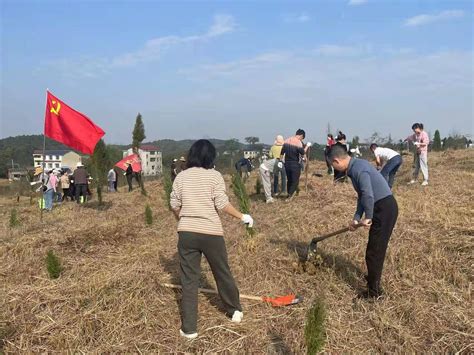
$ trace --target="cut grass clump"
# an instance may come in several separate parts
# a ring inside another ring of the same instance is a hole
[[[317,299],[307,314],[305,329],[305,340],[307,348],[307,354],[312,355],[316,354],[321,351],[325,343],[326,337],[325,327],[324,325],[326,314],[324,303],[321,299]]]
[[[246,190],[245,184],[239,174],[234,174],[232,180],[232,186],[234,193],[238,200],[240,212],[246,214],[250,214],[250,199]],[[255,235],[256,233],[255,229],[250,227],[246,227],[247,236],[251,237]]]
[[[147,225],[152,225],[153,223],[153,216],[152,211],[149,205],[147,203],[145,210],[145,220]]]
[[[19,222],[17,210],[13,208],[10,212],[10,218],[9,222],[10,228],[14,228],[19,226],[20,224],[20,220]]]
[[[63,270],[60,260],[54,253],[52,250],[49,250],[47,254],[46,261],[47,270],[49,275],[51,279],[57,279],[60,275]]]

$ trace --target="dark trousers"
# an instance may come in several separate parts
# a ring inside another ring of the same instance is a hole
[[[76,184],[75,187],[75,198],[77,203],[81,203],[81,199],[80,196],[83,196],[84,200],[85,201],[87,197],[87,193],[88,185],[86,184]]]
[[[132,183],[133,175],[131,174],[127,175],[126,176],[126,177],[129,189],[129,192],[132,191],[133,187],[132,189]]]
[[[239,292],[228,264],[227,253],[224,238],[219,236],[214,236],[189,232],[179,232],[178,251],[180,262],[180,274],[182,290],[181,311],[182,327],[182,331],[186,333],[197,332],[198,294],[199,282],[201,275],[201,256],[204,254],[210,266],[217,285],[218,292],[227,314],[231,316],[236,310],[242,311],[239,299]]]
[[[301,166],[298,162],[290,161],[285,163],[286,174],[287,178],[287,189],[289,196],[292,196],[296,191],[298,187],[300,177],[301,173]]]
[[[286,172],[284,164],[282,169],[278,167],[279,160],[277,159],[275,164],[274,171],[274,172],[273,193],[276,194],[280,192],[279,189],[279,181],[281,178],[281,193],[284,193],[286,190],[286,183],[287,185],[286,176]]]
[[[402,156],[398,155],[387,161],[387,162],[384,166],[381,171],[382,176],[385,178],[388,183],[390,188],[392,188],[394,182],[395,176],[398,170],[402,163]]]
[[[329,174],[333,174],[333,168],[329,158],[330,148],[331,147],[326,147],[324,151],[325,160],[327,167],[327,173]]]
[[[67,197],[71,197],[70,196],[69,188],[63,188],[63,192],[62,201],[66,200],[67,202]]]
[[[380,283],[386,252],[390,238],[398,216],[398,206],[395,199],[392,195],[376,202],[374,206],[374,215],[372,221],[372,225],[370,228],[368,242],[366,252],[366,262],[368,273],[367,279],[369,292],[378,293],[380,290]]]
[[[339,171],[334,169],[334,182],[345,182],[347,178],[346,173],[344,172]]]
[[[114,182],[114,190],[117,191],[118,179],[118,177]]]

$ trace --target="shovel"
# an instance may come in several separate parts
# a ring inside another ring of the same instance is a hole
[[[259,296],[255,296],[240,294],[240,298],[245,299],[259,301],[263,302],[268,303],[275,307],[279,307],[297,304],[303,301],[303,297],[291,294],[285,296],[273,297]],[[161,286],[174,289],[182,289],[182,285],[177,285],[165,283]],[[218,291],[211,289],[207,289],[199,288],[199,292],[206,293],[214,294],[218,294]]]
[[[337,235],[348,232],[351,229],[348,227],[323,235],[319,237],[313,238],[308,247],[307,257],[307,261],[311,261],[316,255],[317,249],[317,243],[324,240]],[[359,224],[354,227],[359,228],[363,224]]]

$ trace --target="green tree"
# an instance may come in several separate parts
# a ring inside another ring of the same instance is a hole
[[[139,113],[138,113],[132,135],[132,147],[133,151],[135,154],[139,154],[139,149],[141,145],[141,144],[146,137],[145,133],[145,129],[141,114]],[[146,196],[147,194],[141,175],[142,174],[137,174],[138,180],[141,190],[142,195]]]
[[[106,184],[109,159],[107,155],[107,150],[104,140],[100,139],[95,148],[92,157],[92,165],[95,175],[95,180],[97,189],[97,193],[99,204],[101,206],[103,202],[102,197],[102,187]]]
[[[132,147],[134,152],[138,154],[138,148],[139,150],[141,144],[146,137],[145,134],[145,130],[144,125],[141,114],[139,112],[136,118],[135,124],[132,135]]]
[[[440,134],[439,130],[436,130],[434,136],[432,149],[435,151],[441,151],[442,147]]]
[[[249,144],[253,145],[259,142],[259,137],[249,136],[250,137],[245,137],[245,141]]]
[[[48,273],[51,279],[55,279],[59,277],[63,269],[61,262],[58,256],[57,257],[51,249],[47,253],[46,260],[45,258]]]
[[[360,140],[359,136],[354,136],[351,143],[351,146],[354,147],[358,146],[360,144]]]

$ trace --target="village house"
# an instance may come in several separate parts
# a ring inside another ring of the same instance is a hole
[[[145,176],[154,176],[161,175],[162,171],[162,152],[160,152],[156,146],[150,145],[142,145],[139,150],[139,155],[142,162],[142,174]],[[133,154],[132,147],[130,149],[123,151],[123,157]]]
[[[74,151],[68,150],[45,150],[45,154],[44,161],[46,169],[68,169],[72,171],[76,168],[77,163],[82,162],[82,157]],[[42,166],[43,162],[43,150],[35,150],[33,154],[33,158],[34,162],[33,166],[38,167]]]

